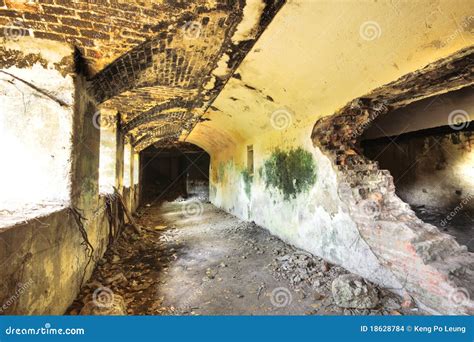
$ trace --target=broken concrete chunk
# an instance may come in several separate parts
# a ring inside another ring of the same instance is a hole
[[[332,293],[335,303],[339,306],[345,308],[372,309],[376,307],[379,302],[378,290],[372,285],[359,276],[351,274],[344,274],[346,275],[341,275],[334,280],[332,284]]]

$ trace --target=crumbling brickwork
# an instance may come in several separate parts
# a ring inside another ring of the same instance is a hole
[[[122,1],[118,0],[89,1],[59,0],[39,0],[34,2],[2,0],[0,4],[0,35],[5,39],[31,37],[59,42],[74,46],[81,59],[85,61],[85,72],[89,79],[88,90],[101,108],[119,112],[124,134],[128,135],[135,149],[139,151],[162,139],[175,139],[187,136],[216,97],[232,74],[283,4],[284,0],[262,1],[262,12],[251,13],[250,20],[244,16],[245,1],[205,0],[194,1],[168,0],[159,2],[147,0]],[[251,30],[243,35],[239,30],[239,25],[246,20],[255,21]],[[17,59],[8,59],[11,66],[21,62]],[[5,56],[14,53],[5,51]]]
[[[474,81],[473,67],[474,49],[468,48],[452,56],[429,65],[423,69],[405,76],[396,81],[377,89],[367,96],[353,101],[332,116],[320,119],[314,127],[312,135],[313,143],[333,160],[339,179],[339,196],[346,204],[361,234],[383,265],[390,269],[404,287],[400,291],[405,291],[423,306],[432,311],[450,314],[474,314],[474,303],[471,299],[474,295],[474,254],[467,252],[466,246],[460,246],[451,236],[441,233],[437,228],[418,219],[410,207],[396,196],[393,180],[389,172],[378,168],[378,164],[365,158],[359,151],[358,138],[376,117],[394,109],[424,98],[472,85]]]
[[[130,0],[126,1],[114,0],[77,1],[71,0],[39,0],[32,2],[7,0],[0,2],[0,36],[6,36],[12,32],[37,38],[69,43],[77,46],[88,61],[94,71],[99,71],[106,65],[148,39],[156,36],[170,19],[170,13],[176,14],[174,1],[163,1],[165,2]],[[206,0],[189,2],[186,7],[191,12],[207,4]]]

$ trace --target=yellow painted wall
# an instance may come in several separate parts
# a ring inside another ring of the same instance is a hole
[[[187,140],[205,149],[211,155],[210,186],[210,200],[219,207],[245,220],[252,220],[286,241],[383,285],[393,288],[402,288],[391,271],[381,266],[377,258],[362,238],[338,192],[338,180],[331,161],[317,148],[313,147],[310,137],[313,126],[319,118],[333,114],[348,102],[398,78],[474,43],[474,2],[461,0],[453,1],[324,1],[292,0],[286,4],[261,37],[204,117],[210,120],[198,124]],[[301,147],[312,154],[316,167],[317,180],[312,188],[287,201],[277,189],[267,188],[258,171],[276,148],[286,150]],[[249,197],[245,190],[245,182],[242,172],[246,167],[247,145],[253,145],[255,170]]]

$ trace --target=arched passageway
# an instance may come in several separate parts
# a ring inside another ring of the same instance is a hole
[[[0,146],[4,163],[0,169],[0,274],[0,314],[118,313],[253,314],[415,314],[419,313],[474,314],[474,256],[468,249],[472,232],[467,221],[457,221],[469,214],[473,157],[471,149],[473,64],[472,3],[467,1],[335,1],[283,0],[221,1],[113,1],[60,0],[0,1]],[[357,286],[365,296],[352,301],[341,297],[340,287]],[[454,126],[466,126],[455,132],[443,130],[454,120]],[[407,132],[402,117],[412,120]],[[447,217],[443,227],[438,212]],[[429,121],[421,115],[429,109]]]

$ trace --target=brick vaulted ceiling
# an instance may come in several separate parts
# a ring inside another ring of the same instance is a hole
[[[189,133],[217,96],[240,63],[284,3],[284,0],[196,0],[192,1],[176,0],[39,0],[35,1],[19,0],[0,0],[0,25],[5,26],[0,32],[16,26],[32,37],[72,44],[82,55],[90,69],[89,90],[104,113],[118,112],[121,120],[120,126],[123,133],[127,135],[136,150],[141,150],[153,143],[175,141]]]

